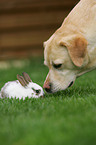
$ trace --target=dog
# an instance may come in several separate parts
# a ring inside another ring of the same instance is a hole
[[[44,84],[43,88],[49,93],[53,93],[62,90],[64,90],[73,85],[77,77],[81,76],[85,73],[90,71],[96,68],[96,0],[80,0],[78,4],[76,5],[65,19],[60,28],[45,42],[44,43],[44,64],[49,68],[49,72],[44,83]]]

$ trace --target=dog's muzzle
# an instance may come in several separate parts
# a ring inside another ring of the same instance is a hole
[[[50,82],[49,84],[47,83],[48,84],[43,86],[43,87],[47,93],[52,93],[51,88],[52,90],[52,86]]]

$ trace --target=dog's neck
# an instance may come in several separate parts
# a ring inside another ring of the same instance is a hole
[[[95,47],[92,49],[88,50],[87,57],[88,57],[88,61],[87,65],[86,65],[80,69],[80,70],[77,76],[78,77],[82,75],[95,69],[96,69],[96,47]]]
[[[87,48],[88,58],[89,56],[89,62],[87,67],[89,68],[87,69],[90,69],[94,68],[92,69],[96,68],[96,41],[93,43],[92,44],[89,40],[90,43]],[[94,40],[94,39],[93,38],[93,40]]]

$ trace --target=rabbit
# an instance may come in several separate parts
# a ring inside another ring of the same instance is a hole
[[[24,75],[22,76],[21,77],[18,73],[17,76],[17,80],[13,81],[10,81],[6,83],[5,84],[1,89],[0,96],[1,98],[5,98],[5,97],[9,98],[13,97],[11,98],[15,98],[18,99],[16,98],[22,99],[23,97],[23,101],[26,97],[31,98],[37,98],[42,97],[42,98],[44,97],[44,93],[42,87],[37,84],[32,82],[31,78],[29,76],[26,72],[21,73]]]

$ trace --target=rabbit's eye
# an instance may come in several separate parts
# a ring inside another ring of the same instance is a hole
[[[36,90],[36,94],[38,94],[42,91],[40,89],[38,90]]]
[[[41,90],[39,89],[40,90],[35,90],[33,87],[32,89],[37,95],[40,94]]]

